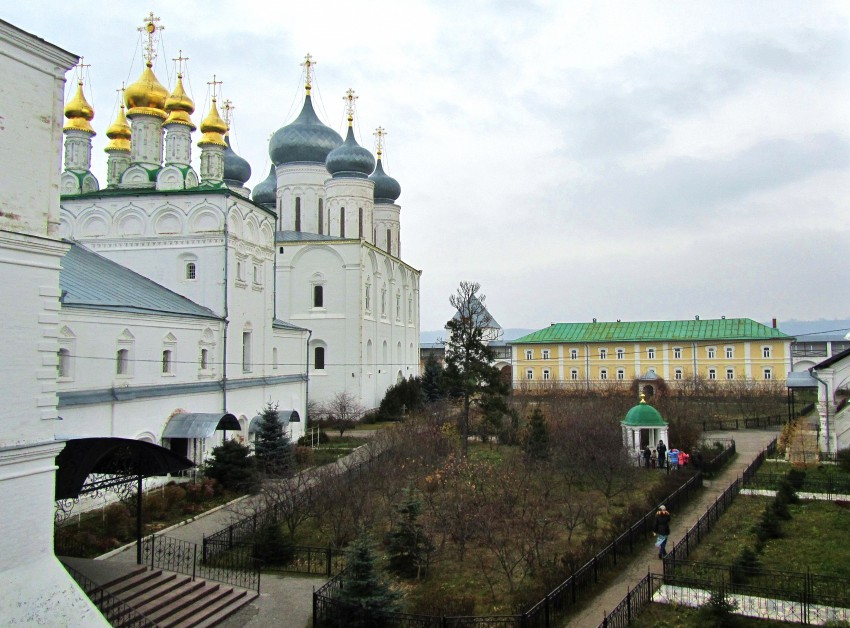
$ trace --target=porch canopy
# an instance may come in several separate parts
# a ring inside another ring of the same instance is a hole
[[[195,466],[190,460],[152,443],[130,439],[98,437],[72,439],[67,441],[63,450],[56,458],[56,477],[55,500],[74,499],[86,493],[131,482],[140,478],[173,474]],[[86,482],[90,475],[100,480]]]
[[[281,411],[278,411],[280,421],[284,426],[294,422],[300,422],[300,416],[296,410],[285,410]],[[251,420],[249,424],[249,435],[258,433],[260,428],[260,423],[262,419],[262,415],[256,415]]]
[[[786,377],[786,388],[818,388],[818,382],[811,374],[807,369],[807,371],[793,372],[789,372]]]
[[[216,413],[180,413],[170,417],[161,438],[174,438],[203,439],[212,436],[216,430],[224,430],[239,431],[241,427],[235,415],[228,413],[224,414]]]

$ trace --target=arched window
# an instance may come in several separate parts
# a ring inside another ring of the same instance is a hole
[[[324,307],[323,304],[323,285],[313,285],[313,307],[318,308]]]
[[[325,370],[325,347],[315,347],[314,352],[314,368],[317,370]]]
[[[242,358],[243,366],[243,372],[250,372],[252,369],[252,331],[248,330],[244,330],[242,335],[243,337]]]
[[[117,351],[116,358],[116,375],[127,375],[129,372],[129,349],[121,349]]]
[[[193,280],[197,278],[197,271],[195,262],[187,262],[185,270],[186,270],[185,277],[188,280]]]
[[[323,227],[324,221],[324,214],[323,199],[319,197],[318,202],[318,213],[317,217],[318,227],[318,232],[320,235],[324,233]]]
[[[165,350],[162,352],[161,369],[162,374],[172,374],[172,350]]]
[[[345,237],[345,208],[340,206],[340,237]]]
[[[294,214],[295,224],[295,231],[300,233],[301,229],[301,201],[300,197],[296,197],[294,202],[295,202]]]

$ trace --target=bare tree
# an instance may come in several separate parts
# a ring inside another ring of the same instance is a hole
[[[358,421],[364,412],[364,408],[355,394],[345,391],[337,393],[330,399],[321,404],[321,412],[327,417],[333,417],[336,419],[344,421]]]

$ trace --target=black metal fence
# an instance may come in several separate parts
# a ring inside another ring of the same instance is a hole
[[[712,420],[705,420],[702,422],[704,431],[736,431],[740,429],[754,429],[770,427],[782,425],[787,422],[787,418],[783,415],[768,415],[738,419]]]
[[[357,625],[407,628],[422,627],[501,626],[523,628],[547,628],[561,623],[566,615],[578,604],[585,601],[595,593],[596,586],[606,573],[615,569],[620,563],[629,559],[636,548],[644,547],[653,530],[655,512],[654,508],[627,529],[538,603],[522,614],[506,616],[462,617],[431,616],[390,613],[363,618],[364,624],[353,623],[352,609],[341,603],[337,598],[339,592],[344,585],[344,572],[339,573],[313,594],[313,626],[340,627]],[[698,472],[663,501],[673,509],[681,509],[702,487],[702,473]]]
[[[605,615],[598,628],[626,628],[653,599],[654,594],[663,584],[663,577],[658,574],[649,573],[633,588],[629,590],[625,598],[609,613]]]
[[[64,567],[109,623],[115,628],[157,628],[157,624],[147,618],[141,613],[131,607],[92,581],[74,568],[63,563]]]
[[[260,564],[254,558],[251,546],[234,545],[227,551],[210,558],[199,555],[198,544],[165,536],[152,535],[142,540],[142,564],[161,569],[191,576],[223,583],[260,592]]]
[[[796,491],[801,492],[822,494],[829,498],[844,495],[850,495],[850,478],[844,477],[832,477],[828,476],[816,479],[805,476],[799,486],[794,486]],[[746,487],[750,489],[775,491],[779,489],[782,482],[789,479],[788,473],[773,474],[759,473],[750,479]]]
[[[707,450],[710,452],[716,445],[720,445],[721,449],[719,453],[711,458],[702,460],[702,470],[705,475],[709,477],[716,475],[736,454],[736,447],[734,439],[709,439],[701,442],[700,446],[701,450]]]

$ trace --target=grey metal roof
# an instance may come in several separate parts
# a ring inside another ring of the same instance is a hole
[[[809,371],[803,371],[799,372],[790,372],[787,374],[785,383],[787,388],[816,388],[818,385],[818,381],[812,377]]]
[[[291,323],[275,318],[272,323],[273,328],[281,329],[285,329],[299,331],[310,331],[305,328],[297,326]]]
[[[344,238],[336,236],[317,234],[314,233],[287,230],[283,231],[277,231],[275,234],[275,242],[293,242],[316,241],[343,241],[352,239],[350,238]]]
[[[495,329],[500,329],[502,328],[476,296],[472,296],[470,304],[470,309],[475,309],[475,324],[486,328]],[[452,319],[455,320],[459,320],[461,316],[460,311],[456,311]]]
[[[207,413],[179,413],[171,417],[162,434],[162,438],[208,438],[217,430],[230,430],[237,431],[241,430],[238,420],[233,414]]]
[[[296,410],[279,410],[278,414],[281,421],[284,426],[288,425],[291,422],[300,422],[300,416]],[[251,420],[249,424],[249,434],[255,434],[259,432],[259,424],[262,419],[262,415],[256,415]]]
[[[214,312],[144,277],[125,267],[95,253],[75,242],[70,242],[71,247],[61,261],[60,284],[63,305],[146,314],[168,314],[221,320]]]

